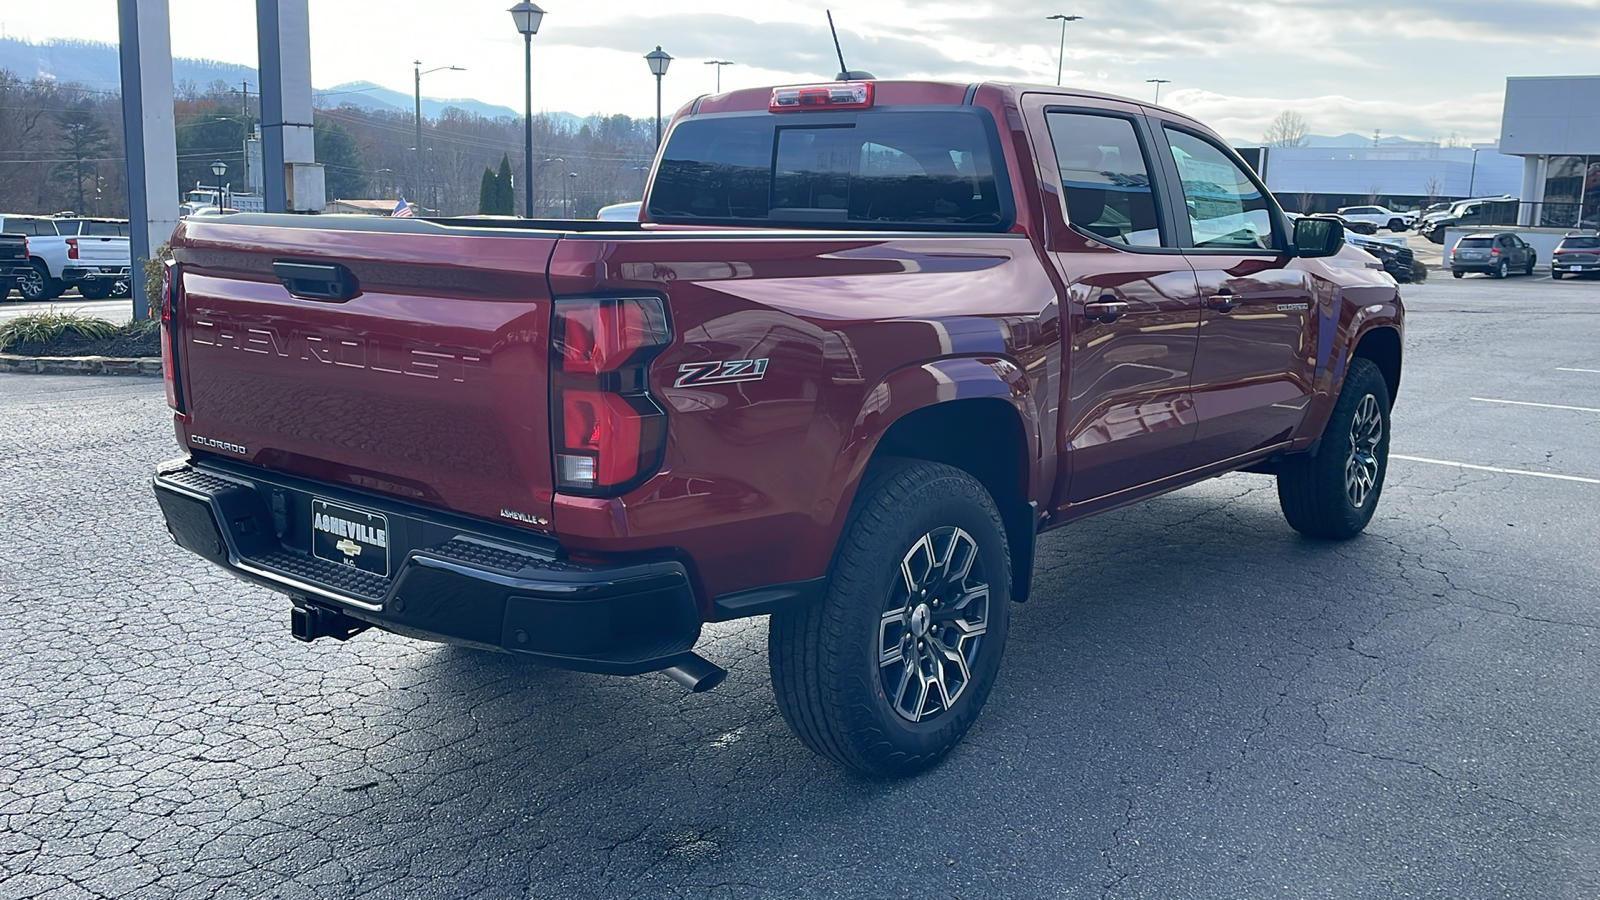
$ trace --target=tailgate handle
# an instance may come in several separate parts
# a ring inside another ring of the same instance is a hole
[[[342,302],[353,298],[359,290],[355,275],[342,265],[273,261],[273,271],[291,295],[303,299]]]

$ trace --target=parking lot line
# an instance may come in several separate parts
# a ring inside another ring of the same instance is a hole
[[[1567,367],[1556,367],[1556,371],[1559,371],[1600,374],[1600,369],[1575,368]]]
[[[1550,404],[1533,402],[1472,397],[1473,401],[1556,409],[1600,413],[1600,408],[1595,408]]]
[[[1389,458],[1473,470],[1505,474],[1520,475],[1600,485],[1600,478],[1593,478],[1479,465],[1450,461],[1396,454],[1390,454]]]

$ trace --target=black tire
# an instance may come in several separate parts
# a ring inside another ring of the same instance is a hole
[[[48,270],[42,262],[35,260],[30,265],[31,273],[26,273],[18,283],[17,288],[24,301],[31,302],[47,301],[58,297],[62,290],[61,284],[50,276]]]
[[[1392,233],[1399,233],[1405,231],[1406,229],[1405,223],[1400,219],[1396,218],[1390,220],[1387,226]]]
[[[1459,270],[1452,270],[1451,274],[1454,278],[1459,279],[1464,277],[1464,272]]]
[[[1535,258],[1530,257],[1523,273],[1526,276],[1532,276],[1535,268],[1536,262]]]
[[[1492,276],[1498,279],[1504,279],[1508,277],[1510,272],[1508,260],[1501,260],[1494,271]]]
[[[1309,537],[1343,541],[1359,534],[1369,522],[1380,499],[1386,473],[1390,434],[1390,401],[1387,385],[1375,364],[1363,358],[1353,359],[1316,453],[1292,457],[1279,467],[1277,484],[1280,506],[1291,528]],[[1374,441],[1370,426],[1375,416],[1379,431]]]
[[[114,285],[109,282],[95,281],[97,282],[84,282],[77,285],[79,293],[83,298],[91,300],[101,300],[109,298],[112,294]]]
[[[970,474],[945,464],[897,459],[868,469],[840,542],[824,599],[772,614],[769,631],[769,662],[778,709],[802,743],[826,759],[873,776],[901,776],[926,768],[950,752],[977,718],[997,675],[1009,621],[1011,571],[1004,527],[993,497]],[[951,567],[971,558],[959,582],[949,581]],[[919,647],[916,666],[908,665],[903,653]],[[940,672],[939,691],[921,675]],[[908,696],[914,670],[918,692]],[[988,591],[979,599],[979,578]],[[948,680],[958,681],[952,696]]]
[[[1551,276],[1552,280],[1559,280],[1563,277],[1563,273],[1557,270],[1553,269]]]

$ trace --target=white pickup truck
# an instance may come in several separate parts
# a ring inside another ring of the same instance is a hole
[[[127,295],[131,260],[128,222],[120,220],[64,217],[0,215],[0,232],[24,234],[29,240],[29,270],[18,282],[18,289],[25,301],[52,300],[73,286],[85,299],[97,299]]]

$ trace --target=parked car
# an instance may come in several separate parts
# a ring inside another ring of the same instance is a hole
[[[602,221],[639,221],[641,201],[630,201],[604,206],[598,210],[596,218]]]
[[[1463,237],[1452,250],[1449,257],[1449,264],[1453,277],[1460,278],[1470,272],[1478,272],[1505,279],[1512,271],[1531,276],[1537,261],[1536,250],[1511,231],[1494,234],[1474,234]]]
[[[1574,232],[1566,235],[1554,250],[1551,263],[1552,279],[1558,280],[1568,274],[1585,275],[1600,273],[1600,235],[1593,232]]]
[[[21,234],[0,233],[0,301],[8,299],[13,288],[19,284],[25,275],[31,272],[29,262],[28,237]]]
[[[1378,227],[1385,227],[1394,232],[1403,232],[1415,221],[1416,213],[1394,211],[1382,206],[1354,206],[1337,209],[1337,214],[1347,220],[1368,223]]]
[[[1446,211],[1427,214],[1419,222],[1416,230],[1432,243],[1440,244],[1444,242],[1447,229],[1460,226],[1485,225],[1513,225],[1517,223],[1518,201],[1508,196],[1493,198],[1480,198],[1456,201]]]
[[[705,623],[770,614],[768,658],[778,709],[805,746],[842,765],[877,774],[908,774],[938,761],[973,725],[998,674],[1012,604],[1029,596],[1037,533],[1237,469],[1274,474],[1289,526],[1315,539],[1351,539],[1367,526],[1384,486],[1392,404],[1401,377],[1403,306],[1396,286],[1325,217],[1288,223],[1266,187],[1221,137],[1185,115],[1107,96],[1029,85],[856,81],[735,91],[695,100],[672,119],[639,222],[312,217],[267,213],[185,219],[175,231],[163,289],[164,383],[184,457],[158,468],[153,488],[177,544],[251,582],[288,595],[295,637],[349,639],[368,627],[514,654],[558,667],[626,676],[661,670],[694,691],[713,687],[726,672],[693,651]]]
[[[54,299],[75,285],[86,299],[102,299],[113,295],[121,284],[124,294],[130,277],[131,254],[128,237],[128,224],[124,220],[22,215],[0,215],[0,231],[28,235],[30,251],[29,265],[17,287],[25,300],[36,302]]]
[[[1375,235],[1379,230],[1379,225],[1367,221],[1353,220],[1337,214],[1324,214],[1338,220],[1348,232],[1365,235]]]
[[[1368,253],[1381,264],[1384,270],[1401,283],[1418,283],[1426,280],[1427,270],[1426,265],[1416,260],[1413,252],[1402,238],[1384,238],[1363,234],[1347,229],[1344,239],[1347,245]],[[1303,217],[1297,213],[1285,213],[1291,221]]]

